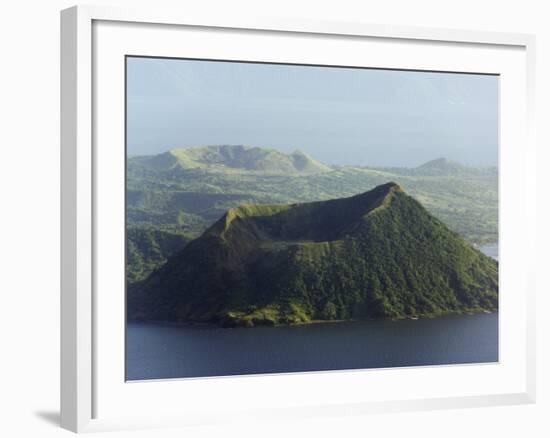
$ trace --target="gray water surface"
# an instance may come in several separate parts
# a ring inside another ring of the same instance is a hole
[[[384,320],[313,324],[297,326],[245,328],[186,327],[145,323],[128,324],[127,339],[127,380],[295,372],[430,365],[498,362],[498,313],[484,314],[447,316],[431,319],[407,320]]]
[[[494,244],[488,244],[480,246],[479,249],[481,251],[485,254],[493,258],[498,261],[499,257],[499,247],[497,243],[492,243]]]

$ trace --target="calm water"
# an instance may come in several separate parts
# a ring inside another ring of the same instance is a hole
[[[127,376],[128,380],[163,378],[195,377],[251,374],[410,366],[498,362],[498,313],[483,314],[457,315],[428,319],[391,321],[384,320],[329,323],[284,327],[260,327],[252,329],[241,328],[227,329],[212,327],[187,327],[175,325],[147,323],[129,323],[127,329]],[[480,248],[488,255],[498,259],[498,246],[492,245]]]
[[[498,244],[487,244],[489,245],[484,245],[479,247],[479,248],[482,252],[498,261],[498,257],[499,249]]]

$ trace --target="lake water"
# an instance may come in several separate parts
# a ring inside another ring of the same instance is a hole
[[[208,326],[192,327],[169,324],[143,323],[129,323],[127,327],[127,380],[254,374],[413,366],[498,362],[498,314],[455,315],[433,318],[421,318],[417,320],[376,320],[275,327],[239,328],[228,329]],[[498,246],[493,245],[480,248],[488,255],[498,259]]]
[[[498,257],[499,249],[498,244],[494,243],[496,244],[489,244],[480,246],[479,248],[482,252],[498,261]]]

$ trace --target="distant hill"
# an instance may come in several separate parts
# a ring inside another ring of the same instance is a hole
[[[198,322],[213,322],[226,326],[250,326],[268,324],[306,323],[315,320],[342,320],[356,318],[396,318],[469,311],[494,310],[498,304],[498,264],[477,250],[425,210],[420,203],[408,195],[396,183],[388,183],[353,197],[308,203],[277,205],[245,205],[229,210],[198,238],[192,241],[143,281],[130,285],[128,292],[128,318],[134,319]]]
[[[456,162],[448,160],[445,158],[438,158],[425,163],[417,167],[415,170],[421,173],[437,173],[458,172],[463,171],[466,167]]]
[[[439,176],[466,175],[477,174],[485,172],[496,172],[496,167],[480,167],[466,166],[457,162],[443,158],[439,158],[427,162],[413,169],[413,172],[419,175],[434,176]]]
[[[300,151],[296,151],[291,154],[287,154],[277,150],[257,147],[248,147],[240,145],[218,145],[210,146],[172,149],[165,153],[153,156],[143,157],[133,157],[128,160],[134,164],[162,171],[182,169],[181,170],[201,169],[211,171],[236,172],[258,172],[269,175],[308,175],[330,171],[329,167],[317,161]]]

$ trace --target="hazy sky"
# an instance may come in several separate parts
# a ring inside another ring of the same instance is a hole
[[[143,58],[127,58],[127,119],[128,151],[130,155],[155,154],[176,147],[222,144],[240,144],[275,148],[288,152],[298,149],[325,163],[382,166],[415,166],[432,159],[444,157],[467,164],[496,165],[498,153],[498,77],[494,76],[299,66]]]

